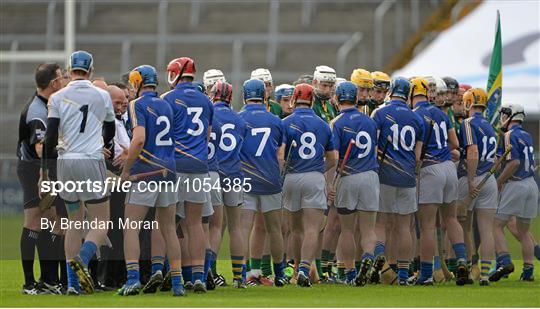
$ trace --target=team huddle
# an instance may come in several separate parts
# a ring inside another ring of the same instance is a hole
[[[128,85],[106,85],[102,88],[90,81],[93,71],[92,55],[82,50],[71,54],[69,70],[70,83],[55,87],[47,98],[38,95],[25,110],[25,120],[38,118],[26,114],[35,113],[41,116],[27,139],[20,138],[21,161],[38,160],[41,166],[29,168],[41,180],[105,182],[110,174],[132,185],[125,197],[123,218],[141,222],[152,209],[160,227],[151,231],[151,275],[141,280],[139,228],[123,230],[123,257],[127,276],[117,294],[124,296],[170,290],[174,296],[184,296],[187,289],[200,294],[227,284],[225,278],[217,272],[217,259],[225,228],[228,232],[233,288],[244,289],[251,285],[296,285],[307,288],[316,283],[364,286],[368,284],[426,285],[453,280],[459,286],[475,283],[486,286],[507,276],[515,270],[504,233],[506,226],[521,243],[523,258],[522,281],[533,281],[534,258],[540,258],[540,250],[528,228],[538,212],[538,187],[534,179],[536,168],[532,138],[522,127],[525,115],[521,104],[501,104],[498,123],[490,123],[484,116],[488,99],[485,90],[461,84],[451,77],[390,77],[384,73],[355,69],[349,81],[337,77],[334,68],[318,65],[312,75],[304,75],[292,84],[274,85],[269,69],[256,68],[242,85],[243,109],[237,113],[232,107],[233,88],[219,69],[205,71],[202,83],[196,82],[195,62],[187,56],[171,60],[166,69],[169,92],[157,94],[158,79],[156,69],[149,65],[138,66],[127,74]],[[60,290],[57,269],[46,274],[45,289],[69,295],[92,294],[98,287],[88,265],[108,238],[106,228],[65,230],[64,257],[67,286]],[[69,221],[110,220],[109,194],[85,191],[59,193]],[[18,175],[25,191],[25,213],[47,198],[22,172]],[[34,277],[27,274],[22,240],[32,236],[32,228],[26,225],[20,243],[26,282],[22,292],[38,294]],[[167,184],[166,190],[147,192],[139,186],[153,181]],[[194,184],[209,183],[205,190]],[[56,79],[37,89],[52,86]]]

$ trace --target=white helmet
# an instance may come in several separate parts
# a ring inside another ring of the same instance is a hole
[[[344,79],[346,78],[336,77],[335,84],[336,89],[340,84],[348,80]]]
[[[523,106],[519,104],[515,103],[503,103],[500,109],[500,113],[505,114],[510,117],[512,121],[522,121],[523,123],[525,115]]]
[[[435,80],[436,90],[437,94],[445,93],[447,90],[447,88],[446,84],[442,78],[436,77],[432,78]]]
[[[336,73],[334,69],[330,67],[323,65],[319,65],[321,66],[317,66],[315,70],[313,75],[314,75],[313,79],[318,81],[321,82],[330,82],[335,83],[336,81]]]
[[[266,83],[268,82],[272,84],[273,84],[272,76],[269,70],[265,68],[257,68],[251,72],[251,79],[257,79],[261,80]]]
[[[226,82],[224,75],[221,70],[213,69],[211,69],[204,72],[203,77],[203,81],[205,88],[211,87],[212,86],[218,81]]]

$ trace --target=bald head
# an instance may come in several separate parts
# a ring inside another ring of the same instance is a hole
[[[127,109],[128,104],[128,100],[124,91],[118,87],[113,85],[110,85],[105,88],[108,92],[111,98],[113,106],[114,109],[116,114],[123,114]]]
[[[97,87],[102,89],[106,90],[108,86],[107,84],[104,80],[100,79],[96,79],[92,81],[92,84]]]

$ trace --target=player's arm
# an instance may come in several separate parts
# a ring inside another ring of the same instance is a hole
[[[474,178],[475,180],[478,165],[479,157],[478,146],[475,144],[471,144],[473,145],[468,145],[466,149],[466,163],[467,177],[469,189],[469,194],[472,194],[475,188],[475,183]]]
[[[144,146],[146,138],[145,128],[141,126],[138,126],[133,129],[133,136],[128,150],[128,154],[126,160],[126,162],[122,171],[122,179],[127,180],[129,176],[129,173],[135,162],[139,156]]]
[[[111,153],[111,159],[115,157],[114,150],[114,139],[116,128],[115,123],[114,121],[110,122],[106,120],[103,124],[103,137],[105,148],[109,150]]]
[[[458,149],[459,145],[459,141],[458,140],[457,135],[454,128],[452,128],[448,130],[448,146],[450,151],[452,151]]]
[[[280,171],[283,171],[285,167],[285,152],[286,144],[284,143],[279,146],[276,153],[278,160]]]
[[[512,146],[510,151],[507,156],[506,160],[507,160],[504,168],[502,172],[497,179],[497,184],[500,190],[502,188],[503,184],[507,182],[510,178],[518,169],[520,165],[518,142],[517,140],[513,139],[510,132],[507,132],[504,136],[504,142],[505,148]]]
[[[43,151],[42,156],[41,163],[42,175],[42,179],[47,179],[48,173],[47,174],[48,168],[48,160],[54,156],[54,151],[56,148],[58,141],[58,130],[60,122],[60,118],[48,118],[47,123],[47,128],[44,139]]]

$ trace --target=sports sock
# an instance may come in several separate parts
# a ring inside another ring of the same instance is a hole
[[[389,266],[397,275],[398,271],[398,265],[395,263],[391,263],[393,264],[389,264]]]
[[[440,256],[436,255],[438,256],[434,256],[433,268],[434,270],[438,270],[441,269],[441,260]]]
[[[480,278],[483,279],[487,280],[491,267],[491,260],[481,260],[481,271]]]
[[[523,279],[531,279],[534,273],[534,264],[524,263],[523,268]]]
[[[85,241],[82,245],[79,254],[83,262],[87,266],[89,262],[97,251],[97,247],[95,243],[91,241]]]
[[[217,269],[217,256],[215,260],[214,258],[212,265],[211,266],[211,271],[214,277],[217,277],[218,276]]]
[[[163,271],[164,275],[165,274],[170,270],[170,266],[169,261],[167,255],[164,260]]]
[[[54,282],[59,283],[61,282],[61,276],[59,276],[59,266],[62,267],[62,261],[65,261],[64,250],[64,239],[62,235],[56,234],[51,234],[51,278]]]
[[[399,260],[397,261],[398,265],[398,278],[401,280],[407,280],[409,277],[409,270],[410,262],[406,260]]]
[[[261,265],[262,259],[256,258],[250,258],[250,274],[255,277],[259,277],[262,273],[261,269]]]
[[[242,274],[243,268],[245,264],[243,262],[243,257],[241,256],[235,256],[231,255],[231,262],[232,266],[233,278],[235,280],[242,280]]]
[[[272,260],[271,255],[263,255],[261,261],[260,267],[262,271],[262,275],[266,277],[268,277],[272,275],[272,269],[271,264]]]
[[[355,268],[351,268],[349,269],[345,269],[345,277],[347,281],[348,282],[354,282],[354,280],[356,277],[357,272]]]
[[[193,265],[192,268],[192,274],[193,282],[195,282],[198,280],[199,280],[203,282],[206,280],[203,278],[204,274],[204,265]]]
[[[366,259],[373,261],[374,259],[374,254],[369,252],[364,252],[361,257],[362,261]]]
[[[505,266],[511,264],[512,262],[510,253],[506,252],[501,252],[503,253],[499,253],[499,255],[497,258],[498,261],[500,258],[500,266]]]
[[[322,251],[321,258],[322,270],[324,273],[328,273],[331,271],[330,266],[330,262],[333,258],[331,257],[331,253],[329,250],[323,249]]]
[[[242,281],[244,281],[245,282],[247,278],[247,270],[248,268],[246,264],[243,264],[242,267]]]
[[[356,260],[355,263],[355,269],[357,273],[360,272],[360,269],[362,261],[360,260]]]
[[[453,249],[455,255],[458,260],[462,259],[466,262],[467,262],[466,247],[465,243],[456,243],[452,245]]]
[[[341,280],[345,280],[345,267],[343,262],[338,261],[337,264],[337,271],[338,279]]]
[[[133,284],[140,281],[139,263],[137,262],[127,262],[126,264],[127,276],[127,280],[126,284]]]
[[[184,280],[185,283],[189,282],[193,282],[192,273],[192,266],[183,266],[181,267],[182,271],[182,276]]]
[[[315,259],[315,262],[316,268],[319,278],[322,278],[324,275],[322,269],[321,259]]]
[[[455,274],[457,271],[457,259],[455,258],[448,258],[447,261],[447,266],[449,271]]]
[[[81,291],[79,279],[75,272],[72,270],[68,263],[66,263],[67,280],[67,284],[68,288],[73,288],[78,291]]]
[[[281,262],[277,263],[273,263],[274,273],[276,278],[284,278],[285,276],[284,272],[285,266],[285,262],[283,259]]]
[[[157,271],[161,271],[163,274],[163,272],[165,257],[161,256],[152,256],[151,261],[151,271],[152,275],[156,273]]]
[[[385,248],[385,242],[379,241],[377,241],[375,246],[374,253],[375,257],[379,257],[377,256],[384,254]]]
[[[51,268],[52,263],[51,256],[51,234],[49,230],[43,230],[38,233],[37,246],[40,268],[41,278],[39,279],[49,284],[54,284],[51,273],[52,267]]]
[[[171,269],[171,283],[173,287],[178,287],[182,285],[182,271],[179,269]]]
[[[247,258],[245,264],[246,272],[250,272],[251,270],[251,263],[249,258]]]
[[[22,230],[20,242],[20,247],[22,264],[25,281],[25,284],[31,284],[35,282],[33,268],[35,253],[36,242],[37,242],[39,232],[31,230],[27,228],[23,228]]]
[[[540,245],[536,244],[534,247],[534,255],[537,259],[538,260],[540,261]]]
[[[309,277],[309,276],[311,265],[310,261],[304,260],[302,260],[299,265],[298,268],[298,272],[303,272],[303,274]]]
[[[206,280],[208,273],[210,270],[216,254],[210,249],[206,249],[205,255],[204,268],[203,278]]]
[[[420,275],[418,279],[419,282],[422,282],[432,277],[433,273],[433,263],[429,262],[420,262]]]
[[[421,266],[420,258],[421,257],[417,256],[413,259],[412,265],[411,263],[413,273],[418,272],[420,270]]]

